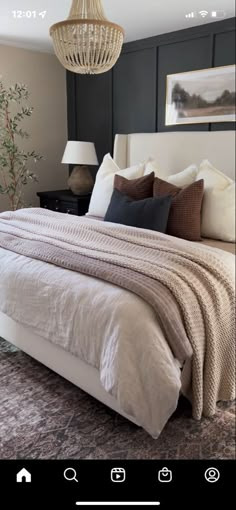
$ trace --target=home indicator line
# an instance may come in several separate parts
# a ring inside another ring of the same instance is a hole
[[[156,501],[158,502],[76,502],[76,505],[79,506],[159,506],[160,504],[160,502]]]

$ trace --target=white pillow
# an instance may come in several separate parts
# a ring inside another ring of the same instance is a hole
[[[205,188],[202,210],[202,219],[201,232],[202,236],[229,242],[235,242],[235,184],[233,180],[228,177],[222,172],[214,167],[208,160],[204,160],[201,164],[199,170],[196,180],[204,179],[204,190]]]
[[[145,174],[145,176],[153,172],[155,173],[155,177],[159,177],[161,179],[165,180],[166,176],[166,175],[160,167],[157,161],[151,160],[149,160],[145,166],[144,176]]]
[[[122,170],[119,168],[112,158],[110,154],[106,154],[104,158],[102,163],[98,171],[89,206],[88,216],[95,216],[103,218],[107,211],[111,198],[113,191],[114,180],[115,174],[120,175],[128,179],[135,179],[143,176],[144,172],[145,165],[144,163]]]
[[[214,167],[208,160],[203,160],[199,168],[198,177],[197,175],[197,180],[204,179],[204,188],[206,189],[210,188],[214,189],[221,190],[225,189],[228,185],[233,183],[234,181],[228,177],[223,173]]]
[[[190,166],[184,170],[178,173],[174,174],[170,176],[165,172],[162,171],[156,161],[150,161],[146,166],[144,176],[154,171],[156,177],[158,177],[180,188],[184,188],[192,184],[196,179],[198,171],[198,167],[194,164]]]
[[[197,175],[198,171],[198,167],[197,166],[193,164],[184,170],[167,178],[167,181],[176,186],[180,188],[184,188],[194,183],[195,182]]]
[[[201,233],[203,237],[211,238],[229,242],[235,242],[235,183],[232,183],[222,190],[209,188],[206,189],[204,195],[202,211],[202,218]]]

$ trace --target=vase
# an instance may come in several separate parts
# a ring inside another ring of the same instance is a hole
[[[92,191],[92,190],[94,183],[93,179],[89,170],[87,166],[81,165],[80,166],[76,166],[73,170],[68,180],[68,186],[71,191],[76,195],[84,195]]]

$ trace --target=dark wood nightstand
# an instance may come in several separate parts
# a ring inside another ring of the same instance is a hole
[[[63,213],[71,214],[81,216],[85,215],[88,211],[91,195],[91,193],[86,195],[75,195],[69,190],[61,190],[59,191],[38,192],[37,195],[40,199],[40,207],[51,210],[56,211]]]

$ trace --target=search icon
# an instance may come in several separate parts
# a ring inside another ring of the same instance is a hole
[[[77,475],[76,470],[73,468],[67,468],[66,470],[65,468],[64,474],[64,478],[68,481],[74,481],[78,482],[77,477],[76,479]]]

